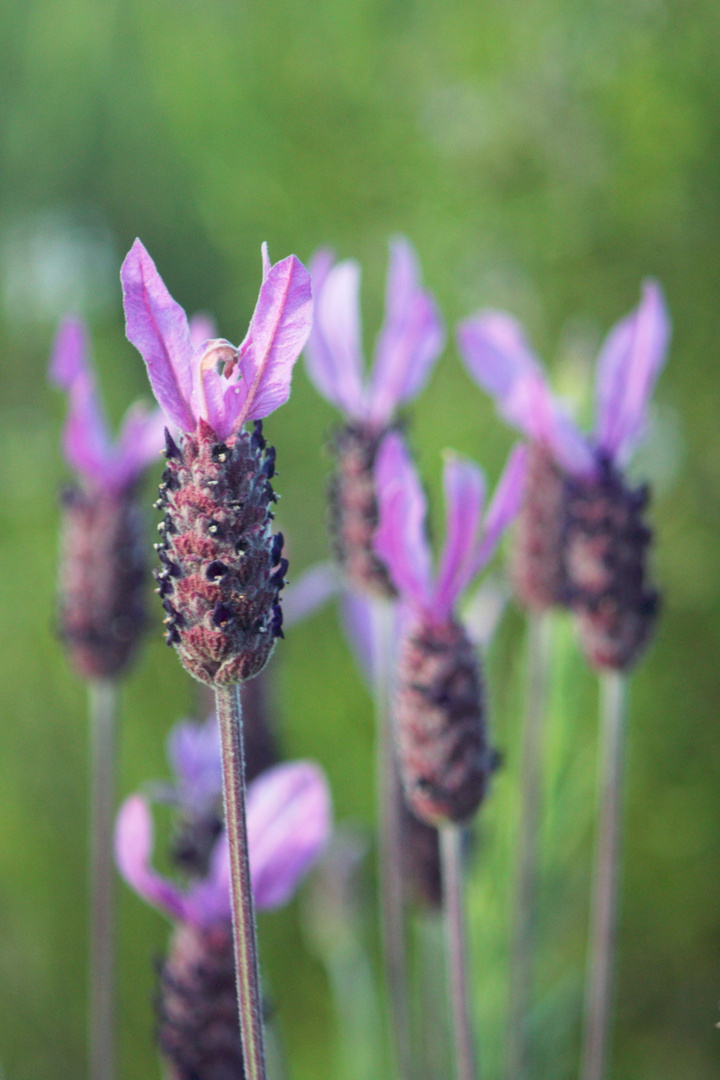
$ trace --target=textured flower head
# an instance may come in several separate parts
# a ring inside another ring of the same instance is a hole
[[[427,538],[425,524],[427,505],[420,481],[402,437],[393,431],[384,440],[377,457],[375,472],[379,509],[379,522],[374,541],[375,551],[387,566],[393,582],[403,600],[432,621],[443,622],[451,617],[457,600],[470,581],[489,561],[503,532],[518,510],[522,495],[526,456],[525,448],[518,446],[512,452],[487,512],[483,517],[485,482],[481,471],[472,461],[447,453],[444,469],[444,485],[446,509],[446,538],[437,575],[433,575],[431,550]]]
[[[288,399],[293,366],[306,341],[312,321],[311,275],[293,255],[271,266],[263,244],[263,282],[246,337],[237,349],[224,339],[211,339],[194,346],[186,314],[170,295],[141,241],[136,240],[125,260],[121,272],[124,295],[127,337],[143,355],[155,397],[170,419],[182,432],[194,433],[203,419],[221,440],[239,431],[245,422],[265,417]]]
[[[377,341],[371,375],[366,379],[362,351],[359,301],[360,267],[355,260],[346,260],[334,265],[332,252],[320,250],[310,262],[315,298],[315,321],[306,348],[306,363],[309,376],[321,394],[343,412],[347,419],[379,430],[390,423],[398,407],[420,392],[444,346],[445,335],[441,318],[431,294],[421,288],[419,264],[414,249],[406,239],[398,238],[391,242],[386,294],[385,319]]]
[[[66,318],[61,324],[54,343],[49,368],[49,379],[56,386],[66,391],[69,406],[64,435],[64,450],[67,461],[82,478],[88,488],[119,494],[133,486],[149,463],[157,456],[163,445],[163,430],[167,421],[159,408],[149,412],[143,404],[137,403],[127,411],[117,440],[113,443],[109,434],[89,359],[88,333],[84,322],[76,318]]]
[[[300,761],[280,765],[268,770],[249,785],[247,796],[247,820],[252,886],[256,907],[262,910],[274,909],[288,902],[303,876],[322,853],[331,831],[331,802],[327,781],[319,767],[311,762]],[[141,795],[132,795],[123,803],[117,818],[115,838],[116,861],[121,874],[136,892],[174,921],[205,927],[231,920],[228,843],[224,831],[215,843],[207,876],[184,890],[152,869],[153,829],[149,804]]]
[[[599,354],[596,372],[596,420],[594,433],[589,436],[579,431],[550,390],[545,373],[532,351],[518,322],[507,314],[495,311],[481,312],[458,325],[457,337],[459,349],[470,374],[495,400],[502,416],[531,440],[546,447],[564,471],[578,475],[593,475],[599,460],[604,460],[623,465],[642,436],[650,397],[659,373],[665,361],[670,334],[670,323],[660,285],[648,280],[644,283],[639,306],[610,330]]]

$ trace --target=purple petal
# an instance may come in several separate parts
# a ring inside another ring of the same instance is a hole
[[[229,923],[232,919],[232,910],[230,876],[230,858],[227,834],[223,831],[216,841],[211,854],[208,876],[194,884],[185,897],[184,914],[185,920],[199,926],[209,927],[219,922]]]
[[[293,366],[304,346],[312,324],[312,296],[310,274],[294,255],[273,265],[263,282],[239,363],[242,376],[242,406],[234,426],[239,427],[248,420],[261,419],[285,402],[289,396]]]
[[[262,272],[262,278],[263,282],[266,280],[272,265],[269,258],[268,247],[266,242],[263,242],[261,246]]]
[[[89,364],[87,331],[83,322],[77,319],[66,319],[61,324],[53,347],[49,369],[50,381],[68,393],[68,412],[63,438],[65,456],[71,467],[90,481],[102,486],[112,482],[114,471],[113,455],[105,421],[97,393],[94,376]]]
[[[193,315],[189,321],[189,329],[191,344],[194,351],[198,350],[206,341],[217,338],[217,331],[215,319],[209,314],[204,312],[200,312]]]
[[[331,832],[331,802],[329,789],[325,776],[317,765],[302,761],[280,765],[266,771],[249,785],[247,796],[247,820],[251,875],[256,906],[260,909],[271,909],[288,902],[301,879],[323,851]]]
[[[220,733],[214,713],[202,724],[182,722],[175,725],[168,736],[167,754],[171,767],[177,778],[177,789],[181,803],[188,808],[202,808],[215,801],[222,795],[223,785]]]
[[[473,463],[454,454],[448,454],[444,469],[444,485],[446,512],[446,537],[439,574],[432,601],[433,611],[442,618],[449,616],[457,598],[468,582],[474,571],[472,557],[476,544],[485,490],[484,478],[479,468]]]
[[[330,268],[331,255],[323,250],[315,256],[311,263],[315,301],[315,321],[305,352],[307,372],[311,380],[322,395],[351,418],[364,419],[363,361],[362,356],[359,301],[360,267],[355,261],[347,260]]]
[[[233,381],[228,387],[228,380],[218,372],[218,366],[227,365],[235,366],[238,360],[238,351],[231,343],[224,339],[213,339],[203,342],[192,356],[193,386],[191,398],[192,413],[197,417],[205,419],[220,439],[226,438],[232,433],[243,396],[241,385]]]
[[[335,564],[329,561],[314,565],[305,571],[290,585],[284,590],[282,603],[283,611],[283,626],[288,627],[302,621],[322,607],[341,590],[341,580]]]
[[[417,474],[402,437],[393,431],[383,440],[377,455],[374,472],[379,514],[379,522],[374,539],[374,549],[386,566],[395,586],[404,597],[414,603],[424,606],[429,602],[431,583],[431,553],[425,536],[426,500]]]
[[[552,395],[545,374],[532,353],[519,323],[509,315],[492,311],[479,314],[461,323],[457,331],[458,347],[469,373],[493,397],[501,416],[531,439],[548,446],[559,463],[572,473],[591,472],[595,466],[595,459],[589,443]]]
[[[611,457],[624,460],[641,435],[644,428],[647,408],[657,377],[665,362],[670,335],[670,322],[661,288],[655,281],[648,281],[643,284],[642,298],[637,308],[610,331],[598,359],[596,382],[597,424],[596,436],[598,448]]]
[[[429,376],[432,366],[442,351],[445,337],[442,321],[431,294],[421,289],[418,261],[412,245],[402,237],[392,242],[386,294],[386,317],[377,342],[371,383],[368,395],[368,416],[377,425],[386,424],[400,405],[419,393]]]
[[[192,370],[191,363],[193,352],[188,324],[184,311],[171,297],[160,277],[152,260],[140,241],[136,239],[121,268],[121,278],[123,287],[127,338],[140,352],[147,366],[151,384],[158,402],[165,412],[182,431],[194,431],[196,426],[190,403],[192,391]]]
[[[124,879],[139,895],[173,919],[182,919],[185,915],[185,899],[182,893],[171,883],[155,872],[150,865],[153,847],[153,825],[148,805],[141,796],[133,795],[125,801],[118,812],[115,831],[115,855],[118,868]]]
[[[527,466],[527,448],[518,443],[511,452],[496,488],[485,518],[482,538],[474,562],[473,573],[477,572],[490,560],[503,533],[519,511],[523,495]]]
[[[149,411],[143,403],[135,403],[126,413],[120,433],[115,454],[115,471],[114,484],[118,490],[128,487],[139,477],[147,466],[157,459],[164,445],[164,433],[169,421],[160,408]]]

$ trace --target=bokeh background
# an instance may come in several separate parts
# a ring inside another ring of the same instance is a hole
[[[67,473],[57,447],[64,404],[45,384],[44,369],[57,318],[70,308],[88,316],[109,414],[115,423],[133,397],[149,394],[141,359],[124,340],[117,270],[136,234],[146,243],[173,294],[189,311],[210,310],[229,339],[242,339],[259,284],[261,240],[275,260],[292,251],[305,260],[323,242],[363,261],[365,336],[370,344],[380,322],[387,237],[399,231],[413,239],[449,326],[482,304],[507,307],[522,318],[561,386],[586,410],[593,358],[604,331],[636,302],[641,277],[653,274],[664,284],[675,327],[671,358],[659,386],[650,440],[635,464],[655,485],[656,571],[667,599],[657,641],[634,677],[629,753],[626,849],[614,1077],[630,1080],[707,1080],[718,1075],[720,974],[719,569],[720,8],[710,0],[400,0],[6,0],[0,13],[0,553],[0,693],[0,1076],[5,1080],[74,1080],[84,1072],[86,729],[84,689],[69,671],[53,631],[58,489]],[[534,1014],[537,1078],[574,1077],[579,1038],[596,744],[596,689],[560,616],[547,766],[540,980]],[[287,754],[315,756],[330,773],[338,819],[373,821],[371,703],[329,608],[292,632],[273,664],[277,720]],[[470,904],[478,1021],[488,1080],[501,1076],[510,867],[522,667],[522,618],[510,607],[489,658],[493,732],[506,764],[477,823]],[[295,1078],[319,1080],[344,1075],[327,972],[309,942],[298,902],[261,922],[261,949]],[[291,400],[267,425],[279,454],[282,527],[291,539],[293,574],[328,554],[323,522],[328,438],[335,418],[298,368]],[[451,338],[426,393],[413,410],[412,439],[437,513],[441,448],[450,445],[479,459],[494,481],[512,439],[462,368]],[[196,709],[197,690],[160,639],[160,615],[124,695],[119,769],[121,794],[166,771],[163,741],[172,722]],[[120,893],[120,1051],[122,1080],[159,1076],[152,1038],[152,962],[167,941],[167,925],[123,886]],[[365,937],[372,964],[376,948],[370,904]]]

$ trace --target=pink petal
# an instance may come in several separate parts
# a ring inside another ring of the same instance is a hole
[[[213,339],[203,342],[192,356],[193,386],[191,400],[191,407],[194,416],[205,419],[220,439],[227,438],[232,432],[239,412],[240,402],[244,399],[243,388],[233,380],[229,386],[227,377],[218,373],[218,366],[237,365],[239,351],[226,339]]]
[[[277,766],[266,771],[249,785],[247,797],[247,820],[251,875],[256,906],[260,909],[274,908],[288,902],[300,881],[323,851],[331,832],[331,798],[326,778],[320,768],[311,762],[301,761]]]
[[[468,371],[481,387],[494,397],[499,411],[504,418],[528,437],[549,447],[559,463],[571,472],[586,472],[594,470],[595,460],[589,443],[552,395],[544,372],[532,353],[519,323],[504,313],[491,311],[479,314],[460,324],[457,331],[458,346]]]
[[[248,420],[264,418],[289,398],[292,369],[307,339],[312,321],[312,297],[310,274],[294,255],[272,266],[263,282],[247,336],[245,349],[241,351],[239,363],[244,385],[242,406],[235,424],[236,429]]]
[[[283,613],[283,624],[286,628],[304,620],[322,607],[331,599],[340,592],[342,586],[338,570],[333,562],[328,561],[316,564],[305,571],[291,584],[284,590],[282,603]]]
[[[167,741],[167,756],[177,780],[176,785],[181,803],[187,807],[204,807],[218,799],[222,795],[223,787],[222,764],[220,736],[217,720],[213,713],[202,725],[192,722],[180,722],[172,728]]]
[[[468,582],[473,573],[472,556],[476,543],[485,490],[484,478],[479,468],[473,463],[454,454],[448,454],[444,469],[444,483],[446,514],[446,536],[438,580],[434,592],[432,604],[434,612],[441,617],[449,616],[457,598]]]
[[[219,922],[231,923],[232,917],[232,908],[230,878],[230,856],[227,835],[224,830],[216,841],[211,854],[208,876],[194,884],[185,897],[185,907],[184,916],[185,920],[199,926],[209,927]]]
[[[164,445],[164,433],[169,421],[160,408],[149,411],[143,403],[135,403],[126,413],[120,433],[115,454],[115,484],[119,490],[131,485],[153,461],[157,460]]]
[[[198,350],[207,341],[217,338],[217,332],[215,319],[209,314],[204,312],[200,312],[193,315],[189,321],[189,329],[191,344],[194,351]]]
[[[643,284],[642,298],[637,308],[610,331],[598,359],[596,383],[597,418],[597,446],[611,457],[624,460],[642,433],[649,399],[660,371],[665,363],[671,330],[669,318],[660,286],[653,280]]]
[[[173,919],[182,919],[185,914],[185,901],[181,892],[171,883],[153,871],[150,864],[153,847],[153,827],[148,805],[141,796],[133,795],[124,802],[117,815],[115,833],[115,857],[119,871],[128,884],[143,898]]]
[[[307,373],[319,392],[351,418],[364,419],[363,359],[362,354],[359,302],[360,268],[356,262],[348,260],[330,268],[331,254],[322,250],[311,262],[315,300],[315,321],[305,352]]]
[[[377,342],[371,384],[368,395],[368,414],[371,420],[378,425],[386,424],[399,406],[420,392],[428,377],[432,366],[442,351],[445,337],[442,321],[431,294],[421,289],[419,267],[415,252],[411,244],[402,237],[392,242],[386,294],[386,317]]]
[[[168,416],[182,431],[195,431],[196,421],[191,409],[192,377],[191,363],[193,352],[188,324],[184,311],[171,297],[160,277],[152,260],[140,241],[136,240],[126,258],[121,269],[128,340],[139,350],[147,366],[151,384],[158,402]]]
[[[103,413],[97,393],[94,376],[89,363],[87,331],[83,322],[78,319],[66,319],[61,323],[52,351],[49,372],[50,381],[68,393],[68,412],[63,438],[65,456],[71,467],[90,481],[102,486],[113,480],[114,466],[111,445]]]
[[[379,513],[379,522],[374,539],[374,549],[386,566],[396,588],[407,599],[416,604],[428,605],[431,586],[431,553],[425,536],[426,500],[416,471],[413,465],[402,437],[397,432],[392,432],[383,440],[377,455],[374,474]]]
[[[474,560],[473,573],[477,572],[490,560],[503,533],[519,511],[523,495],[527,465],[527,447],[517,443],[510,454],[488,509],[484,522],[482,539]]]

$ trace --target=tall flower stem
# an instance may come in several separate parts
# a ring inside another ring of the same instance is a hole
[[[622,792],[626,703],[626,677],[619,672],[606,672],[600,676],[601,701],[600,716],[600,748],[598,786],[598,819],[595,847],[588,960],[586,985],[581,1080],[602,1080],[607,1071],[609,1034],[612,1004],[617,932],[621,845]]]
[[[109,679],[97,679],[88,684],[90,756],[90,805],[89,902],[90,906],[88,1002],[89,1076],[92,1080],[113,1080],[115,1072],[115,1043],[114,885],[113,842],[115,778],[115,735],[118,700],[118,683]]]
[[[543,737],[547,704],[548,670],[550,655],[550,616],[546,613],[529,612],[527,623],[527,661],[526,698],[522,737],[520,788],[520,808],[513,910],[513,924],[511,952],[508,1042],[508,1080],[523,1080],[528,1075],[529,1051],[528,1014],[531,996],[536,927],[536,912],[541,800]]]
[[[221,731],[225,817],[230,853],[231,889],[235,959],[239,1009],[246,1080],[266,1080],[265,1054],[261,996],[259,980],[257,941],[249,863],[245,800],[245,773],[240,685],[215,686],[217,713]]]
[[[374,633],[373,686],[376,722],[376,769],[381,932],[391,1038],[397,1073],[404,1080],[411,1076],[410,1014],[409,1003],[403,889],[400,866],[401,840],[400,801],[403,797],[397,768],[392,723],[391,688],[394,620],[392,603],[377,599],[373,604]]]
[[[450,1004],[454,1044],[456,1080],[479,1080],[479,1076],[471,1021],[467,969],[468,949],[463,888],[462,827],[454,823],[440,827],[440,839],[443,880],[443,899],[445,923]]]

